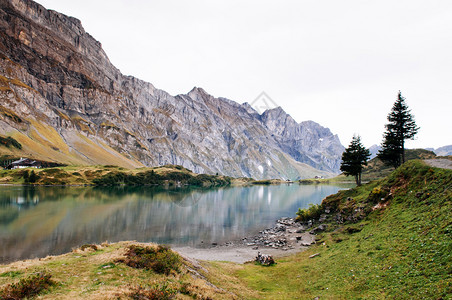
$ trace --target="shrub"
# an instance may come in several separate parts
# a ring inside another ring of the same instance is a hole
[[[84,251],[84,250],[89,248],[95,251],[99,250],[98,249],[98,247],[96,245],[92,244],[85,244],[81,246],[80,249],[80,250]]]
[[[5,145],[3,146],[9,147],[11,146],[16,148],[18,149],[22,149],[22,146],[18,141],[11,137],[0,137],[0,145]]]
[[[204,183],[201,177],[199,177],[199,174],[198,176],[194,176],[190,178],[187,182],[187,184],[194,186],[203,186],[204,184]]]
[[[320,204],[314,205],[310,204],[309,208],[305,209],[303,209],[299,208],[296,214],[297,214],[296,220],[300,222],[305,222],[310,220],[314,220],[318,219],[323,212],[324,210],[323,206]]]
[[[29,298],[35,296],[54,285],[56,283],[51,279],[51,275],[45,272],[40,272],[21,280],[17,283],[10,284],[3,288],[0,292],[0,299],[12,299],[10,300]]]
[[[29,182],[29,174],[28,170],[24,170],[23,176],[24,180],[25,183]]]
[[[369,200],[370,200],[375,203],[379,202],[384,200],[388,193],[385,189],[383,189],[380,187],[377,187],[373,188],[369,195]]]
[[[253,181],[250,183],[257,185],[270,185],[272,183],[271,180],[259,180],[257,181]]]
[[[187,180],[191,178],[192,177],[191,175],[186,173],[176,172],[171,171],[171,172],[166,173],[164,176],[164,178],[168,180],[181,181]]]
[[[124,173],[120,172],[111,172],[99,178],[95,178],[92,182],[96,185],[101,185],[106,186],[119,185],[124,184],[128,175]]]
[[[181,259],[178,254],[174,253],[169,247],[160,245],[156,247],[143,247],[135,245],[128,246],[128,250],[125,254],[126,258],[117,260],[119,262],[124,263],[129,266],[135,268],[141,269],[141,268],[150,270],[151,269],[156,273],[169,275],[172,270],[178,272],[181,265]]]
[[[35,183],[39,178],[39,177],[34,171],[33,169],[28,177],[28,182],[31,183]]]
[[[170,287],[169,287],[167,282],[166,282],[162,284],[156,284],[151,287],[146,288],[140,285],[132,289],[128,296],[133,299],[143,299],[162,300],[173,299],[178,291]]]

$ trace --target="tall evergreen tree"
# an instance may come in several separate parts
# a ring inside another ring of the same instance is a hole
[[[405,99],[399,90],[398,98],[394,104],[388,118],[389,123],[385,125],[386,129],[383,138],[382,148],[377,155],[385,164],[393,166],[396,168],[405,162],[405,140],[410,139],[414,139],[414,137],[417,133],[419,129],[414,120],[414,117],[405,102]]]
[[[357,185],[361,185],[361,177],[363,166],[367,165],[367,161],[371,155],[369,150],[362,145],[360,140],[360,136],[354,136],[348,148],[343,152],[342,157],[342,162],[340,168],[340,170],[344,172],[345,175],[350,176],[355,176],[355,180]]]

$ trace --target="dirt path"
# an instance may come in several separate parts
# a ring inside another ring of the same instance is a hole
[[[452,169],[452,160],[446,159],[426,159],[428,160],[424,160],[426,164],[430,165],[430,166],[439,168],[448,169]]]

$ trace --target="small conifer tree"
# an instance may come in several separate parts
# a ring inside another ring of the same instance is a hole
[[[414,139],[414,137],[417,133],[419,129],[414,120],[414,117],[405,102],[405,99],[399,90],[398,98],[394,104],[388,118],[389,123],[385,125],[386,129],[383,140],[382,147],[377,156],[386,164],[393,166],[396,168],[405,162],[405,140],[410,139]]]
[[[363,166],[367,165],[367,161],[370,156],[370,151],[362,145],[360,140],[360,136],[354,136],[348,148],[343,152],[342,157],[342,161],[340,169],[346,176],[355,176],[355,180],[357,185],[361,185],[361,175],[363,168]]]

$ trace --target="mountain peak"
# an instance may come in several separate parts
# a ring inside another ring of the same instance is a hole
[[[268,109],[263,112],[263,114],[272,115],[284,114],[288,115],[287,114],[283,109],[281,106],[276,106],[278,107]]]
[[[190,91],[189,93],[200,93],[207,94],[207,93],[203,88],[194,86]]]

